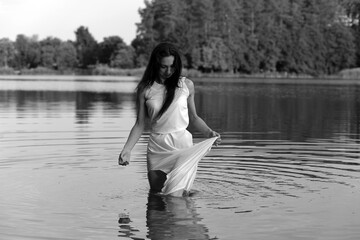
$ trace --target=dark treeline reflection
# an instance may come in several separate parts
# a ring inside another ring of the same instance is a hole
[[[146,219],[147,233],[146,238],[156,240],[179,239],[210,239],[207,227],[201,223],[202,219],[196,210],[197,207],[195,201],[190,198],[182,198],[162,196],[149,193],[146,211]],[[132,226],[131,216],[125,213],[120,213],[118,221],[120,230],[119,231],[119,237],[123,237],[135,239],[135,234],[140,231]]]
[[[272,138],[277,135],[279,139],[302,140],[309,138],[332,138],[334,134],[350,136],[355,138],[359,138],[360,110],[360,90],[358,86],[349,85],[345,86],[311,85],[258,84],[210,83],[198,83],[196,99],[198,111],[200,115],[214,126],[217,130],[225,132],[234,132],[243,133],[241,137],[258,138],[261,133],[267,133],[263,135]]]
[[[114,110],[123,109],[124,102],[129,102],[131,103],[135,101],[135,96],[129,93],[109,92],[81,92],[69,91],[71,92],[63,91],[1,91],[0,98],[0,102],[3,108],[11,109],[16,112],[29,112],[34,116],[38,113],[46,112],[46,117],[55,117],[59,114],[75,113],[76,119],[76,123],[82,124],[83,123],[87,123],[93,112],[95,106],[100,104],[104,110]],[[17,115],[20,117],[25,117],[28,115]]]
[[[146,220],[148,231],[148,237],[151,239],[202,239],[209,239],[208,230],[201,222],[202,219],[196,211],[195,202],[189,198],[178,198],[157,196],[149,193],[146,215]]]
[[[12,103],[16,103],[17,107],[21,108],[26,105],[30,103],[40,103],[45,102],[49,103],[68,102],[76,102],[76,107],[82,110],[85,110],[91,107],[94,102],[101,102],[106,103],[109,109],[116,109],[121,102],[125,100],[127,101],[131,100],[131,101],[135,100],[135,96],[131,93],[103,92],[77,92],[69,91],[71,92],[61,91],[1,91],[0,97],[0,101],[2,104],[6,103],[10,104]]]
[[[330,138],[343,135],[353,138],[359,138],[360,132],[360,87],[355,85],[314,85],[292,84],[264,84],[242,83],[201,83],[196,83],[196,92],[195,99],[198,113],[211,126],[219,132],[239,135],[239,138],[258,138],[287,139],[300,141],[309,138]],[[34,116],[39,113],[46,113],[46,117],[54,117],[64,113],[75,113],[76,123],[81,124],[86,124],[95,112],[99,115],[104,117],[108,114],[123,118],[135,116],[135,95],[130,93],[104,92],[31,91],[30,91],[0,91],[0,107],[9,109],[5,112],[30,113]],[[27,114],[17,114],[17,117],[27,117]],[[101,113],[97,108],[101,106]]]

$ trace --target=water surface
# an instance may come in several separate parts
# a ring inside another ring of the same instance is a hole
[[[117,157],[135,120],[134,82],[67,80],[69,81],[39,79],[38,81],[0,80],[0,239],[357,239],[360,233],[360,139],[360,86],[353,84],[310,84],[252,83],[248,81],[240,83],[227,83],[215,81],[196,81],[196,104],[198,113],[209,125],[222,134],[223,143],[213,149],[200,163],[194,186],[194,194],[187,198],[158,197],[150,195],[146,175],[146,163],[145,158],[148,133],[144,134],[133,151],[131,164],[127,167],[117,166]],[[201,141],[199,133],[194,133],[196,141]]]

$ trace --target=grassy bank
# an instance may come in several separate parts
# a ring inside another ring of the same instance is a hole
[[[41,76],[46,77],[53,76],[50,78],[57,78],[54,76],[71,76],[75,76],[78,78],[82,76],[94,76],[95,79],[100,76],[104,76],[110,79],[113,78],[126,76],[140,79],[145,69],[146,68],[126,69],[111,68],[103,65],[98,65],[88,69],[78,69],[56,70],[42,67],[31,69],[26,69],[16,70],[12,68],[0,68],[0,78],[4,79],[4,76],[17,76],[20,80],[21,76],[25,76],[31,78],[30,76]],[[360,80],[360,68],[355,68],[351,69],[346,69],[341,71],[335,75],[324,75],[315,77],[313,76],[301,74],[294,74],[274,72],[267,72],[251,74],[247,74],[227,72],[215,73],[217,72],[205,73],[192,69],[183,69],[183,75],[192,78],[226,78],[241,79],[245,78],[252,79],[303,79],[311,80],[324,79],[334,79],[339,80],[343,79]]]
[[[90,76],[141,76],[145,68],[127,69],[123,69],[111,68],[104,66],[100,65],[87,69],[72,69],[58,70],[47,68],[41,67],[30,69],[22,69],[18,70],[11,68],[0,68],[0,75],[24,75],[28,76],[35,75],[41,76],[42,75],[70,75],[85,76],[83,75]]]
[[[97,65],[87,69],[78,69],[56,70],[48,68],[40,67],[32,69],[26,69],[16,70],[12,68],[0,68],[0,75],[39,75],[37,76],[46,75],[58,75],[97,76],[134,76],[141,77],[146,68],[125,69],[111,68],[105,65]],[[255,74],[246,74],[227,72],[216,72],[204,73],[198,70],[192,69],[188,69],[184,68],[182,74],[185,76],[195,78],[211,77],[218,78],[247,78],[251,77],[280,78],[297,78],[302,77],[311,78],[311,76],[306,75],[299,75],[283,73],[272,73],[268,72]]]

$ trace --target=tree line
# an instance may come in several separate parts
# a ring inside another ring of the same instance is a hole
[[[360,10],[360,0],[222,0],[186,0],[180,1],[170,0],[145,1],[146,7],[140,11],[142,21],[138,26],[139,33],[133,43],[137,56],[144,55],[144,60],[149,55],[148,49],[158,42],[166,40],[177,43],[183,51],[187,67],[209,71],[230,71],[252,73],[267,71],[287,72],[299,74],[333,74],[342,69],[359,66],[360,62],[360,30],[359,26]]]
[[[281,72],[316,75],[336,73],[342,69],[360,66],[360,0],[237,0],[155,0],[149,1],[145,0],[145,7],[139,10],[141,20],[137,25],[137,35],[129,46],[118,36],[108,36],[99,43],[94,39],[88,28],[81,26],[75,31],[76,41],[65,41],[52,37],[39,40],[36,36],[30,37],[19,34],[14,42],[6,38],[0,39],[0,66],[18,69],[43,67],[57,69],[88,68],[99,65],[125,69],[142,67],[146,64],[152,49],[158,42],[169,41],[178,45],[184,55],[184,67],[191,69],[196,69],[205,72],[238,72],[242,73]]]
[[[22,34],[17,35],[16,40],[13,42],[6,38],[0,39],[0,66],[7,67],[11,67],[15,69],[33,68],[42,67],[60,70],[79,68],[88,68],[100,64],[104,64],[110,67],[125,68],[134,68],[134,49],[126,44],[119,36],[112,36],[104,38],[102,42],[98,43],[86,27],[81,26],[75,31],[76,41],[63,41],[55,37],[48,37],[39,41],[37,36],[28,37]]]

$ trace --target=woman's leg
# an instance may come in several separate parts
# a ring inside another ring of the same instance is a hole
[[[150,186],[150,190],[153,192],[161,192],[162,189],[166,180],[166,173],[160,170],[152,170],[148,172],[148,178]]]

